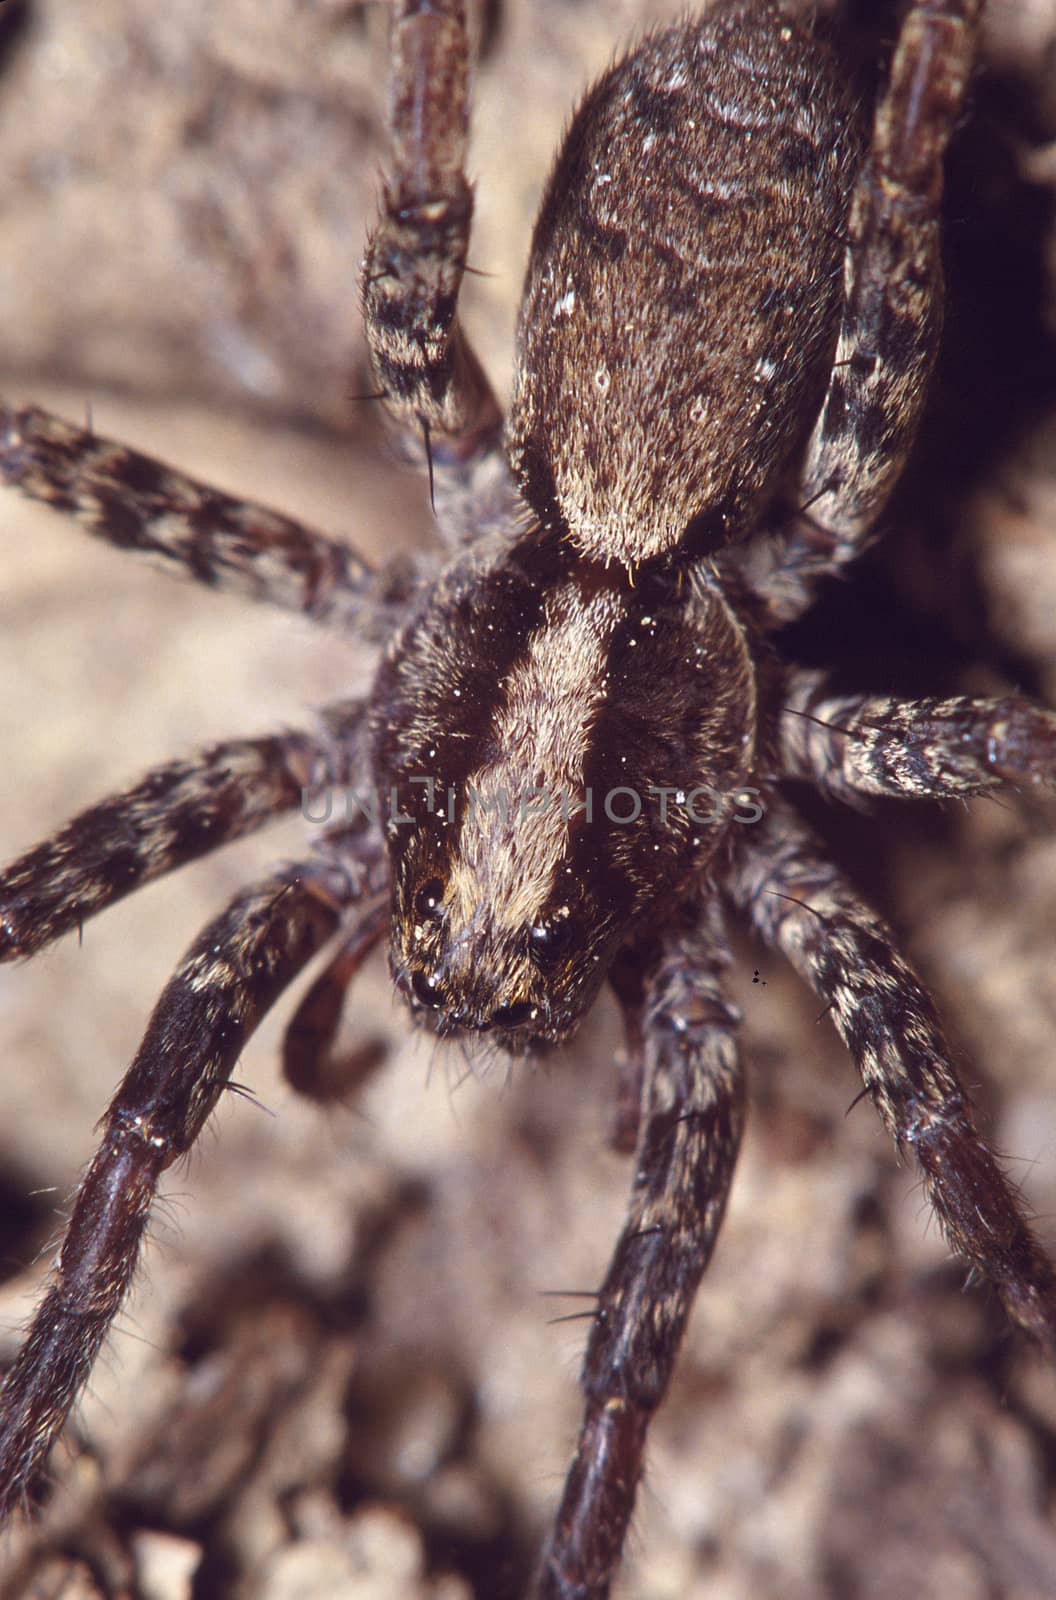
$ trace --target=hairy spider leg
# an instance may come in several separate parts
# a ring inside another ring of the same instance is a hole
[[[362,278],[362,295],[367,337],[375,379],[397,430],[402,453],[416,465],[428,467],[434,504],[442,530],[454,542],[474,537],[490,527],[508,528],[521,503],[502,450],[502,413],[486,375],[470,345],[457,312],[470,234],[474,197],[464,171],[468,133],[468,84],[471,54],[462,0],[396,0],[392,14],[390,88],[391,167],[384,183],[379,222],[368,243]]]
[[[36,407],[16,410],[0,407],[0,480],[78,520],[93,535],[122,549],[151,557],[158,566],[220,591],[247,596],[379,642],[388,636],[411,586],[408,574],[395,565],[376,572],[348,546],[308,528],[288,516],[232,496],[133,449],[66,422]]]
[[[874,537],[880,516],[902,472],[916,432],[939,339],[942,316],[941,207],[944,155],[963,110],[975,54],[982,0],[915,0],[903,21],[887,87],[876,112],[872,142],[853,195],[844,268],[844,308],[834,364],[821,411],[809,442],[797,493],[801,508],[773,541],[760,542],[741,558],[752,585],[766,597],[772,623],[780,625],[802,614],[813,599],[819,581],[858,556]]]
[[[708,1262],[723,1217],[744,1123],[744,1088],[734,1035],[740,1017],[721,995],[720,978],[729,961],[716,906],[694,911],[696,926],[676,925],[663,939],[644,977],[641,1028],[645,1049],[643,1104],[628,1217],[601,1290],[580,1378],[587,1405],[573,1461],[537,1582],[538,1600],[569,1600],[606,1595],[622,1550],[642,1471],[648,1427],[666,1392],[698,1284]]]
[[[51,1284],[0,1392],[0,1515],[7,1514],[30,1495],[51,1443],[64,1423],[132,1280],[161,1172],[192,1147],[224,1089],[245,1042],[276,999],[363,898],[380,892],[386,874],[378,838],[344,828],[320,842],[312,861],[288,866],[238,897],[196,939],[157,1004],[140,1047],[104,1118],[102,1140],[76,1197]]]
[[[937,697],[909,700],[880,696],[834,694],[820,674],[803,673],[796,676],[778,727],[782,775],[809,781],[844,801],[865,795],[918,799],[944,798],[980,794],[1005,782],[1031,788],[1056,782],[1056,714],[1017,695],[999,698]]]
[[[304,792],[353,782],[362,775],[360,740],[366,710],[362,701],[347,701],[321,711],[316,728],[245,740],[229,740],[152,770],[130,788],[82,811],[51,838],[16,859],[0,875],[0,962],[27,957],[146,884],[255,830],[301,803]]]
[[[779,949],[832,1011],[835,1025],[855,1060],[874,1105],[901,1152],[912,1154],[922,1172],[927,1196],[950,1245],[995,1286],[1010,1316],[1051,1351],[1056,1351],[1056,1273],[1033,1234],[1010,1185],[974,1127],[969,1099],[957,1078],[935,1008],[912,969],[896,950],[890,930],[853,890],[789,806],[773,796],[761,822],[751,829],[725,887],[769,944]]]
[[[375,1063],[373,1053],[353,1064],[351,1071],[348,1063],[335,1064],[333,1048],[348,989],[371,951],[384,939],[389,926],[389,897],[387,893],[358,911],[337,953],[300,1001],[286,1030],[282,1054],[283,1072],[290,1086],[305,1097],[323,1103],[350,1096]]]
[[[638,948],[632,943],[617,955],[609,974],[609,983],[620,1006],[624,1037],[623,1048],[616,1062],[617,1078],[614,1107],[609,1130],[609,1145],[615,1152],[632,1155],[637,1147],[642,1109],[645,1068],[645,978]]]

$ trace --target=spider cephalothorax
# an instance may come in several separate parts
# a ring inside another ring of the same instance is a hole
[[[297,1068],[328,1052],[344,987],[389,925],[393,976],[418,1017],[439,1033],[489,1033],[514,1052],[564,1040],[606,979],[619,997],[629,1045],[618,1088],[621,1146],[637,1141],[629,1216],[593,1309],[580,1440],[536,1584],[539,1596],[604,1596],[621,1556],[653,1413],[665,1394],[689,1311],[724,1212],[744,1120],[735,1013],[723,998],[724,901],[789,958],[831,1012],[888,1131],[920,1167],[931,1203],[954,1247],[996,1286],[1011,1315],[1051,1349],[1056,1343],[1056,1287],[1010,1187],[974,1127],[932,1004],[883,924],[830,861],[796,809],[797,782],[836,796],[942,797],[1053,778],[1056,718],[1020,698],[900,700],[841,692],[781,657],[780,628],[806,611],[818,584],[865,548],[899,475],[920,413],[940,322],[939,208],[945,147],[967,91],[981,0],[917,0],[909,5],[867,141],[829,49],[769,0],[727,0],[639,43],[584,100],[556,163],[532,245],[508,427],[456,317],[472,204],[464,172],[468,49],[461,0],[397,0],[393,29],[393,161],[362,281],[376,385],[409,453],[428,469],[440,526],[454,553],[436,576],[371,571],[344,546],[35,410],[2,414],[0,464],[8,480],[126,548],[143,550],[208,582],[350,627],[385,647],[370,695],[328,707],[313,731],[217,745],[83,814],[0,877],[0,954],[27,955],[138,885],[296,806],[303,791],[347,785],[370,802],[298,861],[243,894],[200,935],[167,988],[104,1121],[102,1142],[76,1200],[54,1279],[0,1397],[0,1504],[9,1509],[34,1481],[129,1285],[159,1175],[196,1140],[259,1017],[319,949],[339,933],[338,949],[294,1017]]]
[[[745,633],[717,589],[699,574],[691,581],[653,577],[632,589],[610,568],[577,559],[534,532],[486,557],[464,557],[401,631],[385,660],[375,690],[373,757],[375,791],[386,798],[388,847],[394,868],[393,971],[398,983],[441,1030],[498,1028],[509,1048],[564,1038],[594,997],[618,949],[652,909],[708,863],[735,814],[738,796],[752,769],[755,743],[755,677]]]

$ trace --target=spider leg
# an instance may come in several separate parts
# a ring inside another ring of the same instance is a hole
[[[304,792],[352,782],[360,764],[356,756],[365,712],[361,701],[339,703],[321,713],[317,731],[284,733],[258,739],[225,741],[190,757],[155,769],[130,788],[82,812],[47,841],[30,850],[0,874],[0,962],[29,956],[146,883],[249,833],[301,803]]]
[[[464,171],[468,131],[468,83],[470,55],[463,0],[395,0],[391,29],[390,123],[392,135],[391,167],[384,184],[379,223],[369,241],[361,284],[367,335],[375,376],[389,414],[399,429],[402,451],[417,465],[428,465],[434,502],[442,526],[457,541],[493,523],[506,523],[519,500],[501,449],[502,414],[490,385],[466,337],[457,308],[469,240],[473,199]]]
[[[226,494],[137,451],[66,422],[38,408],[15,410],[0,406],[0,480],[76,519],[93,535],[120,548],[147,555],[166,570],[226,592],[244,595],[380,641],[389,635],[409,584],[408,575],[394,567],[377,573],[349,547],[308,528],[288,516]]]
[[[139,1049],[104,1118],[102,1140],[78,1192],[51,1284],[0,1392],[0,1516],[7,1514],[31,1489],[51,1443],[64,1422],[130,1284],[160,1174],[192,1146],[222,1092],[244,1044],[272,1003],[364,895],[378,893],[385,874],[376,837],[346,831],[321,843],[312,862],[289,866],[240,896],[198,937],[160,998]]]
[[[283,1072],[291,1087],[306,1097],[323,1103],[346,1096],[358,1085],[357,1073],[340,1072],[340,1083],[335,1089],[333,1047],[348,988],[366,959],[385,934],[389,920],[388,895],[360,909],[336,956],[310,987],[288,1025],[283,1044]],[[373,1057],[364,1064],[364,1077],[373,1063]]]
[[[779,949],[831,1010],[837,1029],[855,1059],[873,1102],[900,1150],[911,1152],[920,1167],[929,1201],[952,1248],[994,1284],[1011,1317],[1056,1352],[1056,1273],[1026,1221],[1010,1184],[973,1126],[970,1103],[956,1076],[933,1002],[894,945],[890,931],[823,855],[816,840],[787,804],[772,796],[762,821],[744,832],[741,855],[728,880],[729,891],[767,941]]]
[[[887,86],[876,113],[871,147],[852,199],[849,241],[845,258],[845,304],[834,364],[818,421],[808,444],[798,495],[802,508],[776,538],[745,552],[745,572],[768,602],[774,624],[787,622],[806,610],[821,579],[858,556],[869,542],[907,458],[916,430],[942,325],[941,204],[945,148],[962,112],[973,62],[982,0],[914,0],[903,22]]]
[[[665,1394],[699,1281],[709,1259],[726,1203],[743,1126],[743,1085],[734,1038],[738,1015],[723,1001],[719,978],[726,963],[717,913],[710,907],[704,923],[690,931],[683,927],[666,936],[645,978],[642,1027],[646,1058],[642,1114],[628,1218],[602,1288],[580,1380],[587,1399],[584,1420],[536,1591],[541,1600],[594,1600],[607,1595],[633,1509],[649,1424]]]
[[[629,1155],[634,1153],[638,1142],[643,1102],[643,1089],[646,1066],[646,985],[648,974],[648,954],[632,943],[618,954],[609,974],[609,982],[620,1006],[624,1033],[623,1048],[616,1062],[617,1080],[614,1109],[609,1132],[609,1144],[614,1151]]]
[[[807,779],[845,801],[863,794],[923,799],[977,794],[1005,782],[1029,787],[1056,782],[1056,714],[1016,695],[998,699],[961,697],[902,700],[886,696],[847,696],[833,694],[816,674],[801,674],[794,680],[779,725],[781,771],[784,776]]]

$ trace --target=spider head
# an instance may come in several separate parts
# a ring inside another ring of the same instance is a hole
[[[514,1053],[558,1042],[572,1033],[628,935],[709,860],[728,828],[753,755],[755,705],[750,660],[739,626],[718,596],[689,581],[630,588],[600,567],[535,543],[467,556],[450,570],[391,647],[376,684],[373,741],[374,773],[393,871],[391,959],[395,981],[422,1022],[440,1034],[490,1031]]]
[[[419,876],[436,868],[405,861],[396,885],[397,907],[410,895],[407,915],[397,909],[391,955],[396,979],[419,1019],[436,1033],[491,1032],[513,1054],[556,1043],[570,1033],[600,984],[611,958],[604,932],[607,919],[601,907],[566,901],[545,912],[531,908],[507,878],[511,853],[499,849],[484,871],[457,853],[447,864],[447,878]]]

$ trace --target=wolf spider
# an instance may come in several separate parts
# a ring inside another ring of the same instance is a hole
[[[882,1121],[918,1170],[950,1245],[995,1286],[1011,1317],[1051,1350],[1056,1344],[1056,1284],[1008,1183],[975,1129],[932,1003],[890,936],[810,834],[786,786],[797,779],[835,796],[956,797],[1052,779],[1056,717],[1019,698],[901,700],[843,693],[778,656],[777,635],[870,542],[912,442],[942,320],[939,216],[945,146],[965,100],[982,0],[912,0],[867,140],[833,53],[809,28],[762,0],[721,0],[701,18],[648,35],[590,90],[565,137],[536,225],[520,321],[514,401],[506,423],[457,317],[473,205],[464,173],[468,54],[461,0],[396,0],[392,29],[392,161],[363,273],[363,305],[377,388],[406,453],[425,470],[449,558],[440,569],[370,568],[347,547],[36,409],[2,413],[0,460],[6,481],[78,519],[98,536],[215,587],[271,601],[383,647],[372,693],[327,707],[314,730],[225,743],[160,769],[76,818],[0,878],[0,955],[26,957],[142,884],[251,831],[312,794],[346,786],[373,798],[360,814],[325,832],[309,855],[241,894],[195,941],[159,1001],[76,1198],[53,1279],[0,1396],[0,1506],[8,1512],[28,1495],[129,1287],[160,1175],[196,1141],[254,1027],[283,989],[332,940],[337,951],[298,1009],[287,1039],[287,1072],[308,1082],[331,1046],[345,989],[368,951],[389,932],[392,975],[416,1020],[439,1035],[486,1035],[513,1054],[537,1053],[568,1038],[607,979],[624,1013],[629,1051],[616,1089],[618,1143],[635,1152],[629,1215],[596,1301],[582,1376],[586,1416],[535,1587],[539,1596],[604,1596],[620,1560],[647,1444],[726,1205],[745,1114],[734,1010],[724,998],[723,900],[783,953],[830,1010]]]

